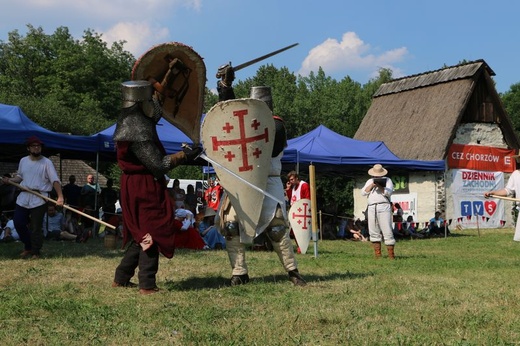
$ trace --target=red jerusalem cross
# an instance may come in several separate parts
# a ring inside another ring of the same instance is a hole
[[[233,111],[234,116],[238,117],[239,129],[239,138],[227,140],[218,140],[216,136],[212,136],[212,146],[213,152],[217,150],[219,146],[234,145],[239,145],[242,153],[242,166],[238,168],[240,172],[253,170],[253,165],[249,165],[248,156],[247,144],[250,143],[261,140],[265,140],[266,144],[269,140],[268,135],[268,128],[264,128],[264,133],[254,136],[246,137],[245,121],[244,118],[248,113],[247,109]],[[231,133],[235,128],[232,124],[226,123],[222,130],[227,133]],[[225,157],[228,161],[232,161],[235,157],[235,154],[230,150],[226,152]],[[255,118],[250,125],[254,130],[258,130],[260,124]],[[259,157],[262,152],[257,146],[252,153],[253,156]]]
[[[302,218],[304,220],[297,220],[297,223],[301,225],[303,221],[302,230],[306,230],[308,225],[310,225],[311,219],[310,208],[308,208],[308,203],[302,203],[304,207],[303,206],[303,214],[296,214],[294,211],[292,214],[292,219]],[[301,213],[302,212],[302,208],[300,206],[297,211]]]

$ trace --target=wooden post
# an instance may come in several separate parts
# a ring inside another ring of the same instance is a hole
[[[318,227],[317,212],[316,191],[315,170],[315,166],[311,164],[309,167],[310,190],[311,196],[311,208],[312,230],[312,235],[314,243],[314,254],[317,259],[318,253],[317,243],[318,239],[317,234]]]

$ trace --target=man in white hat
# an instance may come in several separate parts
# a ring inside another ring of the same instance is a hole
[[[395,241],[392,230],[392,206],[390,197],[393,192],[393,184],[391,179],[386,177],[388,172],[382,165],[376,164],[367,172],[371,177],[366,183],[362,190],[362,195],[367,196],[368,202],[367,214],[370,239],[374,248],[376,258],[381,258],[381,242],[383,239],[386,246],[387,246],[388,256],[391,260],[395,258],[394,251]]]
[[[215,219],[216,213],[211,207],[207,206],[204,211],[204,215],[203,219],[198,226],[199,232],[202,237],[208,246],[212,249],[225,249],[226,245],[226,241],[224,237],[220,233],[214,223]]]

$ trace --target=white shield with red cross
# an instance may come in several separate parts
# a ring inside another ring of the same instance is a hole
[[[259,222],[264,198],[268,198],[260,191],[265,191],[271,163],[271,157],[274,143],[275,125],[271,111],[265,102],[254,99],[236,99],[217,103],[205,116],[202,126],[201,139],[207,157],[223,167],[212,165],[221,183],[226,191],[237,214],[241,227],[250,239],[254,238]],[[243,181],[247,181],[259,189],[254,188]],[[229,170],[235,174],[229,174]]]
[[[288,215],[291,227],[297,242],[298,246],[300,249],[301,253],[305,254],[307,250],[311,237],[312,222],[311,215],[311,199],[300,199],[292,204]]]

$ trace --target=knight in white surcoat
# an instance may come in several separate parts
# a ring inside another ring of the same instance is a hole
[[[219,219],[216,224],[220,225],[220,231],[227,239],[226,248],[232,269],[232,275],[230,283],[233,286],[249,283],[248,268],[246,262],[246,249],[245,244],[251,242],[246,234],[254,234],[256,238],[265,235],[271,243],[289,277],[290,281],[297,286],[305,286],[306,282],[299,273],[292,243],[289,236],[287,212],[285,206],[280,204],[284,199],[284,187],[280,177],[282,166],[281,161],[283,151],[287,144],[285,124],[279,116],[273,116],[275,123],[275,133],[274,144],[272,152],[270,169],[265,190],[271,196],[264,196],[259,222],[254,230],[246,230],[247,224],[241,223],[238,216],[233,207],[229,198],[224,198],[219,211]],[[253,87],[251,91],[251,98],[264,101],[269,107],[272,113],[273,107],[270,87]]]

